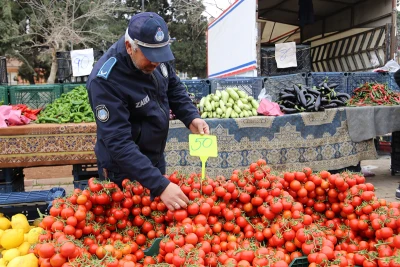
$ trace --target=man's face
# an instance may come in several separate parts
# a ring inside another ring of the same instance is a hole
[[[138,46],[138,48],[134,50],[131,45],[127,40],[126,43],[125,41],[127,51],[130,56],[135,67],[142,71],[143,73],[147,74],[151,74],[160,63],[154,62],[149,61],[144,55],[140,49]]]

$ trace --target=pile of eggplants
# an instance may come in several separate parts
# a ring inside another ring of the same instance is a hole
[[[334,90],[338,87],[338,84],[329,84],[325,82],[321,82],[318,86],[309,87],[301,84],[297,85],[293,85],[293,87],[285,89],[279,93],[279,99],[277,103],[280,105],[281,111],[287,114],[302,112],[315,112],[322,111],[326,109],[334,108],[346,105],[346,102],[350,99],[350,95],[343,93],[339,93]]]

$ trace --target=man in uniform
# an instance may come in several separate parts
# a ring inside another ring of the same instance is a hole
[[[184,87],[169,64],[165,63],[175,59],[169,47],[170,39],[167,26],[164,20],[156,14],[151,12],[145,12],[133,16],[125,33],[102,57],[95,65],[87,83],[90,103],[95,115],[97,127],[97,139],[95,150],[98,162],[99,174],[102,178],[108,178],[121,186],[122,180],[126,178],[137,181],[150,190],[152,198],[159,196],[170,210],[174,210],[187,207],[188,199],[181,190],[179,186],[169,182],[164,176],[165,172],[165,161],[163,153],[165,148],[169,126],[169,114],[170,108],[176,116],[180,120],[195,134],[209,134],[209,128],[206,122],[200,118],[198,111],[191,101]]]

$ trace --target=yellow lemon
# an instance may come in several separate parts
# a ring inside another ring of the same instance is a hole
[[[30,244],[34,244],[38,242],[39,235],[41,235],[41,233],[42,233],[44,229],[40,227],[36,227],[34,228],[33,228],[29,231],[28,236],[28,240],[27,240]]]
[[[38,258],[32,253],[31,253],[24,256],[20,256],[15,258],[8,263],[7,267],[38,267]]]
[[[16,248],[11,248],[13,249],[6,250],[4,254],[3,253],[3,257],[6,262],[10,262],[13,259],[19,256],[20,256],[20,251]]]
[[[28,254],[31,244],[29,242],[25,242],[21,244],[18,248],[19,252],[20,252],[20,256],[23,256]]]
[[[23,229],[24,231],[24,233],[28,233],[30,229],[30,226],[25,215],[23,214],[17,214],[13,216],[12,215],[11,221],[11,225],[13,229]]]
[[[4,232],[3,234],[0,241],[1,246],[6,249],[16,248],[21,245],[24,241],[24,233],[22,229],[14,229]]]
[[[0,229],[3,230],[9,229],[11,227],[11,223],[10,220],[5,217],[0,217]]]

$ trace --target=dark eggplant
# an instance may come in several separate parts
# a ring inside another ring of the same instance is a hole
[[[335,89],[339,86],[338,85],[337,83],[331,83],[333,84],[329,84],[328,87],[331,89]]]
[[[305,94],[305,95],[307,102],[306,106],[308,107],[308,106],[312,105],[315,101],[315,96],[314,96],[310,94]]]
[[[328,95],[332,98],[336,98],[337,96],[337,95],[336,91],[333,90],[332,89]]]
[[[338,98],[342,97],[346,97],[348,99],[352,98],[351,97],[349,94],[345,93],[337,93],[336,96]]]
[[[307,111],[309,112],[314,111],[315,107],[314,103],[313,105],[307,107],[306,110]]]
[[[307,105],[307,101],[305,96],[306,90],[301,90],[299,94],[298,93],[298,97],[299,103],[302,105],[300,106],[306,107]]]
[[[291,94],[285,94],[281,96],[280,95],[280,100],[286,100],[295,99],[296,97],[295,95]]]
[[[283,106],[288,107],[292,107],[296,106],[296,103],[293,102],[289,100],[284,100],[282,104]]]
[[[285,108],[281,108],[282,112],[286,113],[284,114],[290,114],[297,113],[300,111],[294,108],[289,108],[283,107]]]
[[[333,104],[333,103],[338,105],[339,106],[344,106],[345,104],[345,102],[343,102],[337,99],[334,99],[329,103]]]
[[[314,106],[315,107],[315,111],[318,111],[320,109],[321,101],[321,96],[319,95],[316,99]]]
[[[326,105],[323,106],[324,109],[336,108],[337,106],[337,104],[333,103]]]
[[[318,95],[322,94],[318,91],[310,88],[311,89],[307,89],[307,92],[310,94]]]
[[[294,93],[295,92],[294,88],[285,88],[284,91]]]
[[[294,90],[298,96],[298,94],[299,94],[301,90],[300,89],[297,85],[293,85]]]
[[[291,94],[295,94],[294,88],[292,91],[290,91],[286,89],[284,89],[281,93]]]

